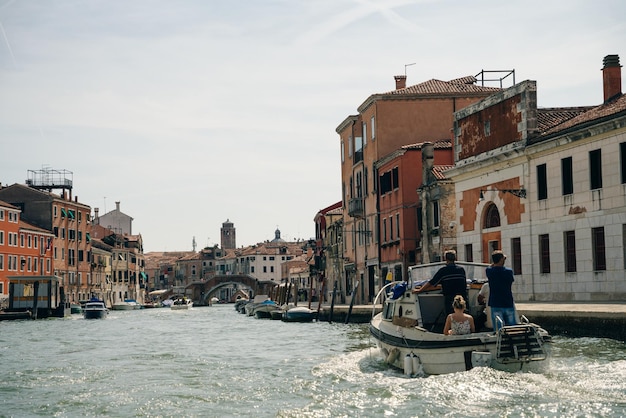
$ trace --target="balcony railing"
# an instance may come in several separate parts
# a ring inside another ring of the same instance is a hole
[[[356,218],[364,218],[364,199],[360,197],[358,198],[354,198],[349,200],[348,205],[348,216]]]

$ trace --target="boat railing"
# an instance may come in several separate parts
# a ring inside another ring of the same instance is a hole
[[[372,318],[375,316],[376,312],[376,306],[380,297],[384,294],[386,297],[387,293],[385,290],[396,284],[402,283],[402,281],[394,281],[387,284],[380,289],[376,296],[372,305]],[[383,302],[382,299],[380,303],[384,304],[384,300]]]

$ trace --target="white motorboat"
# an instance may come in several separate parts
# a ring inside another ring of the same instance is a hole
[[[92,299],[85,303],[83,310],[82,308],[84,319],[101,319],[106,318],[108,314],[108,310],[105,305],[103,301],[96,299]]]
[[[173,310],[182,310],[189,309],[194,306],[193,305],[193,301],[188,298],[184,297],[182,298],[178,298],[174,300],[170,307]]]
[[[388,284],[379,292],[375,304],[381,296],[386,296],[382,312],[372,316],[369,329],[385,362],[409,375],[442,374],[468,370],[474,367],[483,366],[509,371],[540,371],[546,367],[549,358],[551,337],[547,331],[523,318],[520,324],[501,327],[497,333],[492,330],[477,329],[475,333],[463,335],[443,335],[442,331],[446,317],[442,295],[439,290],[428,293],[416,294],[411,290],[424,284],[445,263],[434,263],[411,267],[408,282],[396,282]],[[486,282],[485,269],[488,265],[480,263],[456,262],[465,268],[468,279],[468,309],[475,318],[481,312],[476,297],[482,284]]]
[[[113,310],[132,310],[141,309],[141,305],[133,299],[126,299],[123,301],[121,301],[113,304],[112,307]]]

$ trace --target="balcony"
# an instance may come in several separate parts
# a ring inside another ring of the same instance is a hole
[[[365,214],[364,207],[364,199],[361,197],[357,198],[349,199],[348,206],[348,216],[355,218],[363,218]]]

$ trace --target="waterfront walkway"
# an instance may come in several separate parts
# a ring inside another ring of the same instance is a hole
[[[602,303],[584,302],[525,302],[516,304],[518,313],[525,316],[531,321],[540,325],[555,335],[564,335],[576,337],[598,337],[609,338],[626,341],[626,302]],[[373,309],[372,305],[354,305],[347,322],[356,323],[367,323],[371,319],[373,311],[377,313],[381,311],[382,306],[378,305]],[[330,304],[322,304],[320,315],[320,320],[324,321],[345,322],[349,309],[349,305],[337,305],[333,306],[332,319],[330,315]]]

